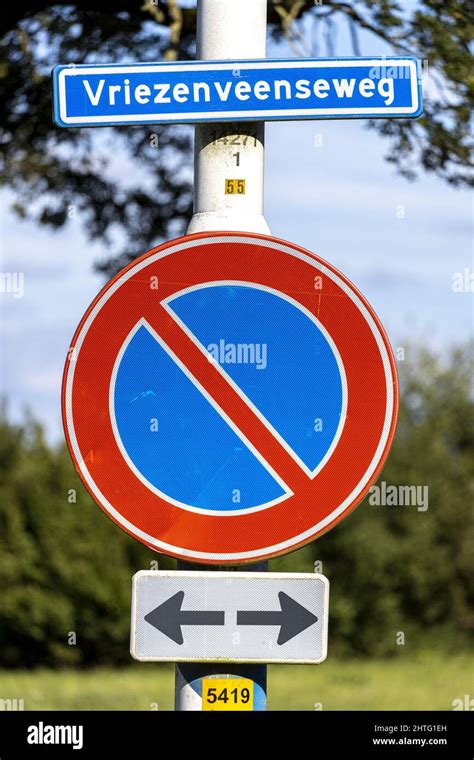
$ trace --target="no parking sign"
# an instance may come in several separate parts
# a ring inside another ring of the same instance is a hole
[[[68,444],[78,473],[94,499],[117,524],[151,548],[184,559],[217,564],[250,562],[291,551],[334,526],[359,503],[382,468],[394,434],[398,400],[396,370],[388,341],[373,310],[353,285],[330,265],[300,247],[270,237],[247,233],[219,232],[187,236],[159,246],[132,263],[107,284],[88,309],[73,338],[63,380],[63,416]]]

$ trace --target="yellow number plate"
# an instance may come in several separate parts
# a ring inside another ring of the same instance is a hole
[[[202,711],[253,711],[253,681],[243,678],[230,679],[218,678],[204,678],[202,682]]]
[[[246,183],[245,179],[225,179],[225,194],[245,194],[246,190]]]

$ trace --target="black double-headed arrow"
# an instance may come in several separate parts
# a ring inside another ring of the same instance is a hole
[[[314,614],[283,592],[278,592],[281,610],[269,611],[237,611],[237,625],[246,626],[280,626],[277,645],[284,644],[314,624],[319,619]],[[181,609],[184,598],[184,591],[179,591],[144,617],[146,621],[177,644],[181,645],[184,641],[181,626],[185,625],[196,626],[225,626],[225,611],[187,611]]]

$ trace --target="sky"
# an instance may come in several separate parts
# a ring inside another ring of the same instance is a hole
[[[437,178],[421,174],[418,182],[407,182],[384,158],[391,145],[359,120],[268,123],[266,127],[265,214],[272,234],[308,248],[340,269],[364,293],[382,321],[393,346],[407,346],[409,341],[416,341],[443,355],[452,344],[465,342],[473,333],[472,292],[453,292],[453,275],[466,271],[467,278],[474,269],[472,253],[472,199],[467,192],[451,188]],[[9,209],[13,197],[6,190],[2,194],[1,257],[0,271],[24,273],[24,295],[17,299],[12,292],[0,292],[1,325],[0,391],[7,400],[10,417],[19,421],[27,408],[43,423],[50,441],[62,440],[60,405],[61,376],[69,343],[80,318],[105,280],[93,270],[93,263],[108,253],[103,244],[88,242],[77,218],[57,233],[20,220]],[[385,52],[373,44],[362,52],[371,56]],[[127,173],[127,164],[118,157],[116,171]],[[343,40],[335,54],[351,55]]]

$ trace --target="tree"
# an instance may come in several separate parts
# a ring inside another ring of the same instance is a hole
[[[463,640],[474,635],[474,520],[473,516],[474,486],[472,467],[474,448],[474,408],[472,391],[473,345],[469,344],[461,349],[454,349],[445,361],[425,350],[412,346],[408,349],[406,363],[400,363],[400,412],[395,441],[378,483],[396,487],[398,494],[413,486],[423,487],[424,500],[406,499],[402,505],[368,495],[351,516],[328,533],[295,554],[275,560],[274,570],[308,571],[314,562],[330,579],[332,591],[330,634],[332,645],[340,651],[376,655],[394,655],[403,650],[402,642],[410,652],[415,648],[444,647],[454,652]]]
[[[102,240],[112,248],[112,256],[98,267],[109,275],[153,244],[182,233],[192,211],[191,160],[191,129],[187,127],[119,127],[100,130],[61,130],[52,124],[50,74],[53,65],[73,63],[188,59],[195,56],[195,8],[172,0],[18,0],[7,5],[0,27],[3,62],[0,69],[1,113],[4,130],[0,141],[4,184],[14,192],[16,213],[57,229],[63,226],[71,216],[79,215],[90,238]],[[396,0],[362,0],[355,2],[300,0],[272,0],[269,4],[270,33],[277,41],[286,38],[300,56],[320,54],[314,43],[322,32],[327,44],[323,54],[334,54],[335,23],[349,23],[355,55],[371,53],[358,39],[361,30],[386,43],[388,52],[411,53],[429,61],[433,89],[421,119],[373,122],[369,125],[390,140],[389,158],[407,178],[414,178],[417,164],[457,187],[471,183],[469,116],[473,82],[468,44],[473,32],[467,3],[459,0],[425,0],[405,11]],[[112,176],[113,158],[119,152],[129,165],[126,181]]]
[[[2,588],[0,619],[0,662],[3,667],[33,667],[41,664],[53,667],[107,663],[129,663],[128,650],[131,576],[139,568],[154,569],[158,560],[161,568],[169,567],[170,561],[155,554],[112,525],[101,513],[81,484],[65,447],[51,448],[46,443],[40,426],[28,418],[23,425],[9,424],[5,410],[0,410],[0,584]]]

